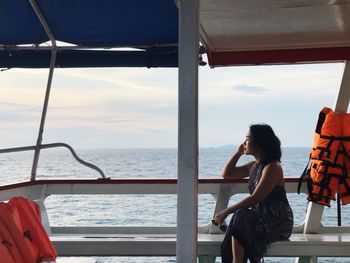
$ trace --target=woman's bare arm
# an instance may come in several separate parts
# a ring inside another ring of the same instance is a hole
[[[218,224],[222,224],[222,223],[229,214],[234,213],[238,209],[242,207],[248,207],[265,199],[271,192],[274,188],[283,178],[283,174],[282,167],[277,163],[271,163],[264,168],[262,172],[262,176],[255,190],[251,195],[237,203],[227,208],[216,214],[214,219]]]
[[[244,148],[243,144],[241,144],[237,151],[231,158],[225,166],[221,174],[222,178],[244,178],[249,176],[249,174],[250,170],[254,163],[254,161],[245,164],[241,166],[236,166],[238,161],[243,154],[243,148]]]

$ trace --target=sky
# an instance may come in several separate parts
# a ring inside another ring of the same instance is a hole
[[[45,128],[43,143],[64,142],[77,149],[92,148],[177,148],[178,94],[178,69],[109,68],[93,69],[55,69]],[[324,107],[333,107],[341,81],[344,67],[344,63],[314,64],[302,65],[229,67],[212,69],[207,66],[199,68],[199,147],[215,147],[230,144],[239,145],[244,139],[249,125],[255,123],[267,123],[271,125],[280,139],[283,147],[311,147],[313,135],[319,111]],[[0,135],[0,149],[35,144],[38,132],[48,73],[48,69],[11,69],[0,72],[0,118],[1,122]]]

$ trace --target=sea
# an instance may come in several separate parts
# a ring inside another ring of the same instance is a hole
[[[130,195],[112,196],[108,195],[92,196],[67,196],[51,196],[47,198],[46,203],[51,226],[119,226],[123,225],[148,226],[176,226],[176,195]],[[177,149],[80,149],[76,150],[79,157],[100,167],[108,177],[115,178],[177,178]],[[41,152],[37,175],[37,179],[54,179],[71,178],[80,179],[101,177],[97,172],[78,163],[66,149],[46,149]],[[0,165],[1,185],[29,180],[33,156],[33,152],[0,154]],[[200,148],[199,155],[199,178],[218,178],[224,165],[234,152],[235,147],[231,145],[218,147]],[[176,262],[176,257],[59,257],[56,263],[161,263]],[[294,148],[283,148],[282,163],[285,177],[299,177],[307,164],[310,150],[309,148]],[[207,225],[213,216],[214,198],[210,195],[200,195],[198,209],[198,226]],[[294,213],[294,219],[296,226],[304,221],[307,206],[307,202],[305,194],[288,194],[288,198]],[[337,226],[337,219],[336,202],[332,202],[331,208],[325,208],[322,220],[323,224],[329,226]],[[350,206],[343,206],[342,211],[342,225],[350,226]],[[272,258],[266,257],[265,263],[294,263],[294,258]],[[334,262],[344,263],[350,262],[350,258],[319,258],[319,262],[329,263]],[[247,195],[241,194],[231,198],[230,203],[234,203]],[[253,159],[248,156],[242,156],[240,164]],[[222,262],[219,258],[215,262]]]

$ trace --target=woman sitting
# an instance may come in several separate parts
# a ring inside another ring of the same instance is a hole
[[[244,142],[239,147],[237,151],[231,158],[224,168],[222,175],[225,178],[240,178],[249,177],[248,185],[250,194],[248,197],[216,214],[213,221],[221,225],[229,214],[233,213],[233,215],[221,247],[222,259],[222,263],[236,263],[247,262],[247,258],[253,263],[260,262],[265,254],[269,244],[276,241],[288,239],[292,233],[293,223],[293,214],[286,196],[284,185],[283,171],[280,164],[281,152],[280,141],[270,126],[265,124],[251,125]],[[252,155],[256,161],[249,162],[241,166],[236,166],[239,159],[243,154]]]

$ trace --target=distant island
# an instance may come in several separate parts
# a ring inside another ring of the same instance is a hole
[[[200,148],[215,149],[233,149],[237,148],[237,145],[229,144],[224,144],[226,145],[222,145],[210,147],[202,147]]]

